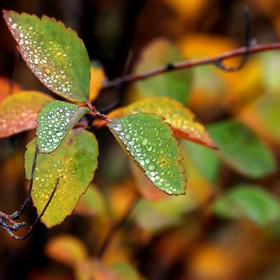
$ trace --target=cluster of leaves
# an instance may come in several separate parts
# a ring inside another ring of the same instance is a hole
[[[18,44],[18,48],[24,60],[31,70],[43,84],[55,93],[72,103],[64,101],[55,100],[39,92],[24,92],[8,96],[1,104],[0,113],[1,117],[0,136],[6,137],[38,126],[36,132],[36,139],[29,144],[25,156],[25,164],[26,178],[32,181],[32,201],[40,214],[50,198],[56,180],[60,180],[53,198],[41,219],[49,227],[61,223],[74,209],[82,193],[86,191],[97,167],[98,145],[94,134],[80,128],[87,128],[86,119],[80,124],[81,119],[87,114],[103,120],[103,125],[107,126],[125,150],[132,158],[156,187],[165,192],[172,195],[185,194],[185,179],[182,168],[179,163],[182,159],[180,150],[174,136],[203,144],[212,148],[217,148],[203,126],[195,122],[193,114],[179,102],[165,97],[152,98],[137,102],[116,112],[107,117],[98,112],[91,103],[97,94],[90,95],[90,62],[84,45],[75,32],[65,28],[62,23],[44,16],[41,20],[34,16],[12,12],[4,11],[4,18],[11,32]],[[73,104],[78,102],[89,106]],[[37,148],[39,154],[35,156]],[[178,93],[182,95],[178,88]]]

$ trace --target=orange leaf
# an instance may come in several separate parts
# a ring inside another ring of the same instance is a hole
[[[94,101],[98,96],[103,83],[103,82],[105,75],[104,71],[100,64],[98,62],[94,61],[91,65],[90,70],[91,74],[90,83],[90,101]]]
[[[0,105],[0,138],[4,138],[23,131],[31,129],[36,128],[38,124],[35,120],[42,105],[48,101],[53,99],[49,96],[37,91],[22,91],[20,93],[8,96]]]
[[[12,82],[8,79],[4,77],[0,77],[0,104],[9,94],[21,91],[21,90],[20,86],[13,82]]]
[[[45,248],[45,252],[47,256],[53,259],[70,267],[74,266],[78,263],[87,259],[87,252],[85,247],[81,240],[73,236],[69,235],[62,235],[53,238],[48,242]]]
[[[113,111],[108,115],[110,118],[114,118],[137,113],[154,113],[164,118],[166,122],[170,124],[173,131],[175,137],[185,139],[202,145],[207,146],[213,149],[217,149],[215,144],[210,137],[202,125],[194,121],[194,114],[187,108],[177,101],[174,100],[167,97],[155,97],[151,98],[147,98],[134,103],[128,106],[117,109]],[[100,124],[101,127],[104,124]]]

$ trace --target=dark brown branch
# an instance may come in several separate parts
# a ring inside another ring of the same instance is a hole
[[[28,231],[24,236],[20,237],[13,235],[11,235],[14,239],[19,240],[26,240],[29,235],[30,235],[33,230],[34,227],[42,217],[44,214],[50,203],[51,202],[54,195],[57,189],[60,179],[60,177],[59,176],[56,180],[56,182],[51,194],[46,204],[41,212],[37,217],[33,224],[30,227]]]
[[[250,46],[248,51],[248,47],[243,47],[229,51],[225,53],[215,56],[209,58],[199,59],[195,59],[193,60],[174,63],[170,63],[164,66],[159,67],[139,74],[133,74],[120,78],[115,79],[110,81],[103,86],[101,90],[106,90],[112,88],[116,88],[127,84],[145,79],[164,73],[177,70],[190,68],[199,66],[211,64],[215,65],[219,61],[225,61],[223,60],[243,55],[249,51],[250,54],[280,49],[280,43],[274,43],[272,44],[260,45]]]

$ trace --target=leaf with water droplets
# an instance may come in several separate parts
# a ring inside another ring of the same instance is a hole
[[[59,184],[52,200],[45,213],[41,219],[47,227],[51,227],[62,222],[67,216],[71,214],[77,204],[80,197],[86,190],[93,177],[97,167],[98,145],[95,136],[91,133],[83,130],[71,131],[63,140],[60,146],[52,154],[38,154],[37,158],[32,191],[32,199],[34,204],[39,214],[46,205],[55,185],[57,178],[60,178]],[[32,164],[35,150],[35,139],[28,146],[25,155],[25,164],[26,178],[30,180]]]
[[[67,134],[74,126],[85,114],[90,112],[90,109],[87,107],[80,107],[74,104],[67,103],[62,101],[56,100],[46,103],[39,112],[38,119],[37,117],[38,126],[36,134],[37,136],[37,143],[40,153],[50,153],[54,151],[60,144],[62,140]]]
[[[4,18],[11,32],[19,46],[18,48],[23,58],[31,70],[44,85],[57,94],[69,100],[76,102],[85,102],[85,97],[89,98],[90,68],[90,64],[87,52],[83,43],[74,31],[65,27],[62,23],[50,18],[43,16],[41,20],[35,16],[24,13],[20,14],[13,11],[3,11]]]
[[[179,102],[175,100],[171,99],[167,97],[156,97],[152,98],[147,98],[134,103],[126,107],[119,108],[111,112],[108,116],[110,118],[123,116],[138,113],[154,113],[164,118],[166,122],[170,124],[172,129],[174,133],[174,137],[185,139],[202,145],[207,146],[213,149],[217,149],[215,144],[205,129],[204,126],[199,123],[194,121],[194,115],[189,109],[185,107]]]
[[[0,138],[7,137],[23,131],[36,128],[38,124],[35,120],[42,105],[48,101],[52,100],[51,97],[40,92],[34,91],[22,91],[22,92],[8,96],[0,105]]]
[[[155,186],[161,190],[169,194],[180,195],[185,193],[185,179],[183,175],[183,169],[179,163],[182,158],[178,144],[175,138],[172,137],[172,131],[167,123],[163,122],[162,118],[152,114],[139,113],[119,118],[115,118],[107,125],[121,145],[132,157],[144,171],[146,176],[150,179]]]

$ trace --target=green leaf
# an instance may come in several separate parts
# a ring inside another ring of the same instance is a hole
[[[12,34],[16,40],[19,46],[18,48],[23,58],[31,70],[44,85],[54,92],[67,99],[76,102],[85,102],[85,97],[89,98],[90,67],[90,63],[87,52],[83,43],[72,29],[66,29],[62,23],[50,18],[43,16],[41,20],[35,16],[24,13],[20,14],[13,11],[4,11],[4,18]]]
[[[183,170],[179,163],[182,158],[178,144],[178,142],[172,136],[172,131],[169,125],[163,122],[162,118],[152,114],[141,113],[114,119],[107,125],[111,131],[124,149],[124,150],[128,152],[141,168],[145,171],[145,175],[149,178],[156,187],[169,194],[181,195],[185,193],[185,179],[182,173]]]
[[[56,100],[54,100],[45,104],[39,112],[38,119],[37,117],[38,126],[36,134],[37,136],[37,145],[40,153],[50,153],[54,151],[60,144],[62,140],[65,136],[84,115],[91,110],[87,107],[80,107],[76,105]]]
[[[71,214],[79,200],[81,194],[85,192],[94,175],[95,169],[97,168],[98,146],[97,142],[93,134],[83,130],[71,131],[64,139],[59,147],[52,154],[38,154],[37,159],[32,192],[32,200],[39,214],[43,210],[53,190],[57,178],[61,178],[54,196],[45,213],[41,219],[47,227],[51,227],[62,222],[67,216]],[[35,151],[35,139],[28,146],[25,155],[25,166],[26,178],[30,180],[32,164]]]
[[[38,124],[36,121],[37,115],[43,104],[53,99],[47,95],[37,91],[22,91],[22,92],[10,95],[6,98],[3,101],[0,105],[0,138],[10,136],[23,131],[31,129],[36,128]]]
[[[220,197],[214,202],[213,207],[213,212],[217,215],[224,218],[235,219],[240,219],[245,218],[250,220],[260,226],[265,226],[279,219],[280,219],[280,204],[278,200],[264,189],[256,185],[239,185],[234,187],[224,195]]]
[[[170,196],[156,201],[150,201],[143,199],[138,203],[133,212],[133,218],[138,225],[143,228],[150,231],[159,231],[185,223],[184,214],[192,210],[197,209],[197,205],[196,198],[192,196],[188,190],[185,196],[173,197]]]
[[[144,97],[165,96],[170,97],[180,102],[185,105],[187,104],[189,96],[191,83],[191,76],[189,70],[184,69],[184,70],[175,71],[161,75],[156,76],[136,83],[136,86],[139,91],[140,95]],[[141,59],[137,65],[135,71],[137,73],[142,73],[150,70],[156,67],[163,66],[173,62],[183,61],[184,57],[178,48],[173,44],[166,40],[162,39],[155,40],[144,49],[141,55]]]
[[[255,133],[242,123],[237,121],[232,120],[230,121],[222,121],[207,127],[208,132],[210,133],[214,141],[220,150],[218,154],[221,158],[223,160],[238,172],[252,178],[260,178],[269,174],[276,170],[276,163],[272,152],[260,139]]]

